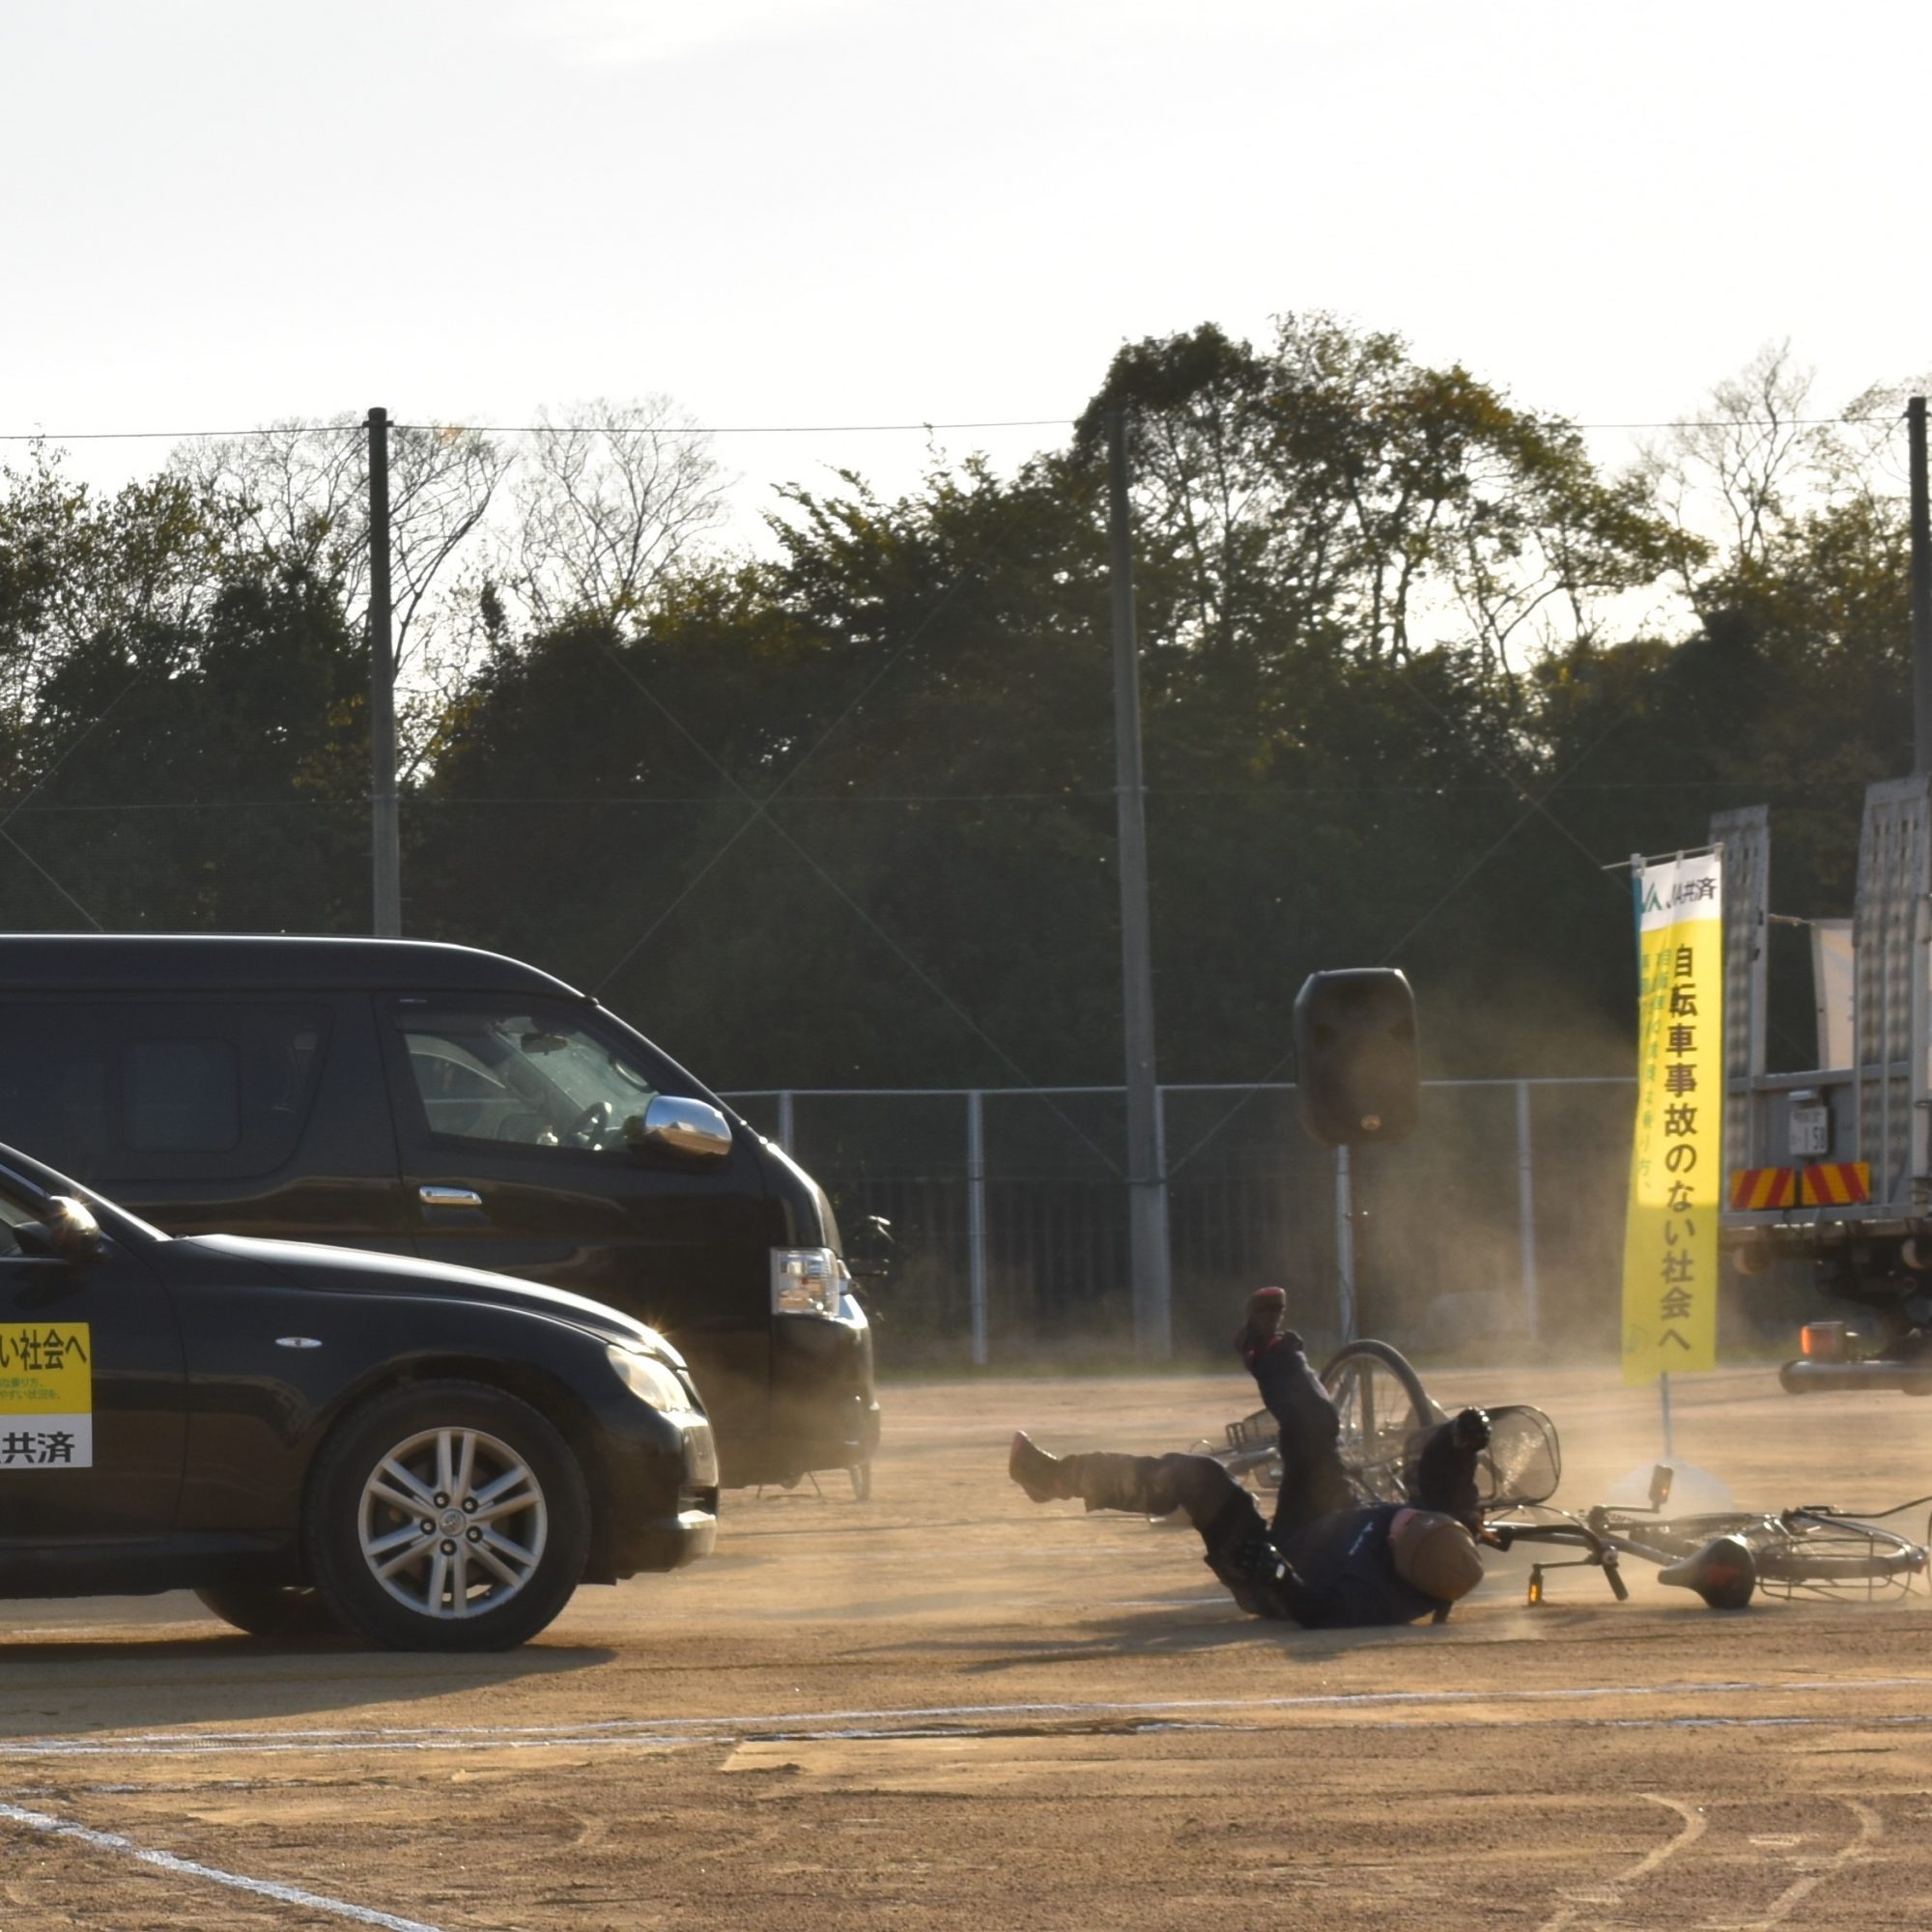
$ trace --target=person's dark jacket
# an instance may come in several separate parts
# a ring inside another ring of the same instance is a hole
[[[1301,1582],[1292,1609],[1294,1619],[1310,1629],[1407,1624],[1435,1613],[1443,1605],[1400,1577],[1395,1569],[1389,1542],[1389,1526],[1404,1505],[1384,1504],[1336,1511],[1274,1540]]]

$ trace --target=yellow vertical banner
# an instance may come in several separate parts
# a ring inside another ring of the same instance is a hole
[[[1721,859],[1717,852],[1639,866],[1634,882],[1639,944],[1639,1009],[1636,1109],[1626,1229],[1622,1312],[1622,1363],[1626,1383],[1648,1382],[1662,1372],[1713,1369],[1716,1361],[1719,1214],[1723,1169],[1721,1132],[1723,1111]]]

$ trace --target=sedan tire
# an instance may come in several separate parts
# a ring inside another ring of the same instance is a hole
[[[342,1636],[342,1628],[313,1589],[233,1581],[195,1588],[194,1594],[211,1614],[248,1634],[265,1639],[308,1640]]]
[[[563,1609],[581,1577],[589,1543],[590,1506],[583,1471],[559,1432],[529,1404],[484,1383],[439,1379],[378,1396],[344,1417],[324,1444],[312,1471],[303,1529],[309,1573],[323,1601],[350,1630],[387,1648],[445,1651],[507,1649],[535,1636]]]

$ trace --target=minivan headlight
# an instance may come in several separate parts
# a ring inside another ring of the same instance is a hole
[[[849,1276],[844,1264],[831,1248],[772,1249],[772,1306],[775,1313],[813,1315],[836,1317],[839,1312],[841,1294]]]
[[[634,1395],[658,1409],[668,1412],[686,1411],[693,1406],[683,1384],[673,1371],[651,1356],[634,1351],[618,1343],[607,1347],[607,1355],[617,1374]]]

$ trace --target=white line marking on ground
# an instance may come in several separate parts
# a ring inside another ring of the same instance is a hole
[[[438,1928],[419,1921],[365,1908],[299,1888],[230,1873],[168,1852],[141,1847],[122,1834],[94,1830],[57,1817],[0,1803],[0,1819],[44,1834],[73,1840],[97,1849],[121,1853],[144,1864],[178,1875],[195,1878],[284,1903],[311,1908],[391,1932],[440,1932]]]
[[[1932,1713],[1847,1715],[1845,1693],[1925,1689],[1932,1678],[1916,1676],[1873,1679],[1747,1680],[1489,1690],[1393,1691],[1161,1700],[1062,1701],[599,1720],[566,1726],[448,1726],[234,1731],[173,1730],[102,1737],[0,1740],[0,1759],[219,1754],[334,1754],[489,1748],[670,1748],[764,1737],[831,1738],[952,1735],[1005,1722],[1121,1719],[1146,1723],[1229,1713],[1248,1720],[1229,1728],[1251,1728],[1262,1715],[1463,1709],[1473,1715],[1443,1719],[1451,1727],[1498,1729],[1559,1725],[1638,1729],[1821,1727],[1861,1723],[1876,1727],[1932,1727]],[[1488,1707],[1757,1696],[1776,1698],[1827,1693],[1834,1700],[1827,1713],[1747,1716],[1696,1712],[1664,1716],[1493,1718],[1472,1714]],[[1439,1727],[1417,1716],[1363,1725],[1375,1729]]]
[[[1586,1891],[1573,1894],[1574,1903],[1567,1904],[1544,1923],[1539,1932],[1560,1932],[1575,1921],[1584,1905],[1620,1907],[1626,1889],[1692,1843],[1706,1831],[1707,1820],[1695,1806],[1679,1800],[1648,1792],[1642,1795],[1649,1801],[1678,1812],[1684,1827],[1675,1836],[1646,1854],[1634,1863]]]
[[[466,1732],[393,1739],[351,1733],[334,1740],[285,1743],[277,1732],[209,1742],[188,1734],[130,1746],[109,1742],[51,1739],[0,1747],[0,1760],[180,1758],[232,1756],[348,1757],[406,1753],[558,1750],[668,1752],[703,1746],[727,1747],[749,1743],[974,1739],[1002,1735],[998,1730],[967,1723],[810,1727],[753,1719],[739,1729],[720,1728],[698,1736],[545,1734],[496,1737]],[[1871,1728],[1932,1730],[1932,1713],[1861,1718],[1790,1716],[1586,1717],[1429,1719],[1372,1720],[1346,1728],[1358,1731],[1407,1733],[1594,1729],[1642,1731],[1842,1729],[1853,1720]],[[1134,1734],[1184,1728],[1205,1732],[1253,1733],[1264,1727],[1255,1722],[1148,1719],[1132,1723]]]
[[[1813,1871],[1794,1882],[1771,1906],[1761,1918],[1743,1922],[1739,1932],[1765,1932],[1782,1921],[1811,1891],[1846,1865],[1862,1859],[1870,1845],[1882,1834],[1881,1821],[1870,1808],[1850,1798],[1840,1799],[1852,1812],[1859,1828],[1849,1842]]]
[[[1709,1696],[1829,1694],[1840,1699],[1849,1691],[1932,1690],[1932,1675],[1902,1675],[1867,1679],[1840,1676],[1814,1679],[1647,1681],[1634,1684],[1516,1689],[1369,1691],[1151,1700],[1038,1701],[891,1708],[844,1708],[805,1712],[722,1714],[683,1718],[611,1719],[569,1726],[570,1736],[638,1732],[654,1736],[760,1726],[1098,1715],[1132,1715],[1222,1710],[1269,1711],[1480,1705]],[[156,1741],[325,1741],[344,1739],[460,1739],[497,1741],[554,1735],[556,1726],[440,1725],[231,1731],[179,1730],[130,1734],[118,1741],[126,1747]]]

